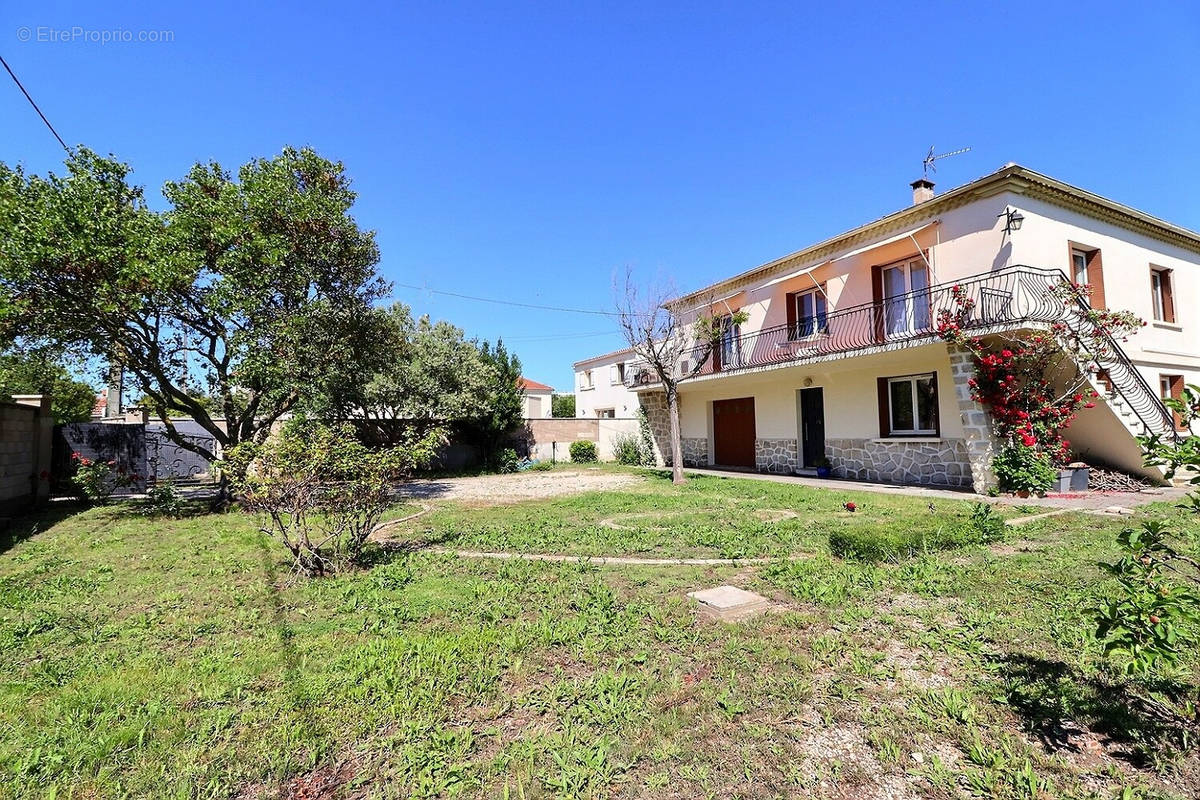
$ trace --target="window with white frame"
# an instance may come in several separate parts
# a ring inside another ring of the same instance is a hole
[[[614,385],[619,384],[623,384],[625,381],[625,371],[626,367],[625,363],[618,363],[610,366],[610,383]]]
[[[792,338],[802,338],[816,334],[828,332],[827,315],[827,300],[825,295],[818,287],[814,289],[795,293],[793,297],[795,304],[795,317],[796,323]]]
[[[594,387],[592,370],[584,370],[580,376],[580,389],[583,390],[591,389]]]
[[[1175,322],[1175,314],[1172,279],[1172,271],[1164,268],[1151,267],[1151,282],[1153,318],[1157,321],[1171,323]]]
[[[936,373],[885,378],[881,379],[881,420],[884,424],[883,436],[930,436],[938,434],[938,407]]]
[[[1077,284],[1084,285],[1089,283],[1088,276],[1088,265],[1090,258],[1089,252],[1081,249],[1072,249],[1071,253],[1072,263],[1072,281]]]
[[[882,285],[886,331],[890,337],[928,329],[931,323],[931,316],[928,269],[923,257],[887,266],[882,269]]]

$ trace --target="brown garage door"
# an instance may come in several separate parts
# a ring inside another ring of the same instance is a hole
[[[715,463],[720,466],[730,466],[752,468],[756,467],[755,456],[755,430],[754,397],[713,401],[714,449]]]

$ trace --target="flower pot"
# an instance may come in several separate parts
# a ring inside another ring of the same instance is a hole
[[[1019,490],[1015,493],[1018,498],[1028,498],[1031,496],[1029,490]]]
[[[817,468],[816,472],[818,478],[827,478],[831,476],[832,472],[831,468],[827,466],[822,466]]]
[[[1071,491],[1072,483],[1072,477],[1075,470],[1069,469],[1059,469],[1056,479],[1052,487],[1052,491],[1059,493],[1066,493]]]
[[[1090,475],[1090,469],[1086,466],[1073,467],[1071,468],[1072,474],[1070,482],[1070,488],[1072,492],[1080,492],[1087,491],[1089,487]]]

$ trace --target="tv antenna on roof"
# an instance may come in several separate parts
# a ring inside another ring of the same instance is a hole
[[[972,148],[966,147],[946,153],[934,155],[934,146],[931,146],[926,156],[923,161],[923,172],[926,179],[930,171],[936,171],[936,167],[935,162],[940,159],[968,152]]]

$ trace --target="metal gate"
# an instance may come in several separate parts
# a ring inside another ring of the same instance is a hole
[[[55,426],[52,459],[52,491],[58,494],[71,494],[75,491],[71,479],[77,466],[74,455],[94,461],[112,462],[114,469],[125,474],[137,474],[141,479],[117,492],[123,494],[143,492],[149,485],[162,480],[201,482],[211,478],[212,468],[206,457],[168,438],[164,423],[74,423]],[[195,444],[212,453],[216,450],[215,438],[192,420],[180,420],[174,424],[178,434],[186,443]]]
[[[150,423],[145,426],[145,437],[147,465],[146,474],[157,480],[178,480],[195,481],[207,479],[211,473],[211,464],[203,455],[168,437],[166,426],[161,423]],[[193,423],[189,426],[181,422],[176,424],[177,437],[187,444],[200,447],[211,453],[216,449],[215,438]]]

